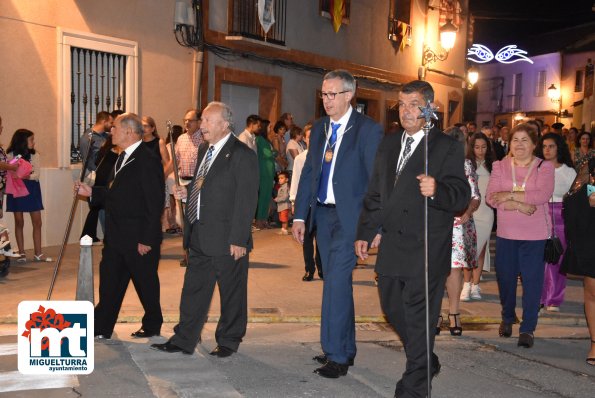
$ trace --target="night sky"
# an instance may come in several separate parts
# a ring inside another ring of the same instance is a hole
[[[595,5],[595,0],[567,0],[563,1],[555,0],[469,0],[470,11],[475,17],[474,42],[484,44],[490,47],[500,47],[510,44],[522,44],[533,39],[541,34],[582,24],[595,22],[595,14],[592,9]]]

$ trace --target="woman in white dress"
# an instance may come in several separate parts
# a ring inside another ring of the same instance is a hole
[[[496,158],[491,145],[490,139],[483,133],[476,133],[471,138],[468,146],[467,157],[472,163],[475,168],[478,178],[478,183],[481,199],[478,209],[473,214],[477,237],[478,266],[475,268],[464,268],[464,282],[460,297],[461,301],[477,300],[481,299],[481,290],[479,286],[480,279],[483,269],[490,270],[490,261],[489,242],[494,221],[494,214],[493,209],[486,204],[485,198],[488,183],[491,172],[493,162]]]
[[[297,126],[293,126],[290,130],[290,140],[287,145],[286,150],[286,154],[288,162],[287,171],[293,171],[293,164],[295,157],[304,151],[304,149],[300,143],[303,139],[303,130]]]

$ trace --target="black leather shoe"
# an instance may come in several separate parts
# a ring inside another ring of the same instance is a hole
[[[505,338],[511,337],[512,333],[512,324],[504,323],[506,322],[502,321],[499,327],[499,336],[502,337],[507,337]]]
[[[312,281],[314,277],[314,274],[309,272],[306,272],[302,279],[302,281]]]
[[[520,347],[531,348],[534,344],[534,337],[532,333],[520,333],[518,340],[518,346]]]
[[[145,330],[142,328],[141,328],[135,332],[132,333],[131,336],[137,338],[147,338],[160,335],[160,332],[149,332]]]
[[[349,366],[350,365],[344,364],[340,364],[333,361],[327,361],[323,366],[314,370],[314,373],[326,378],[337,378],[341,376],[346,376]]]
[[[320,354],[322,355],[318,355],[312,358],[315,361],[323,365],[327,363],[328,361],[328,359],[326,355],[324,354]],[[353,366],[354,364],[354,360],[353,358],[349,358],[348,361],[347,365],[349,366]]]
[[[210,352],[210,355],[220,357],[218,358],[223,358],[231,356],[234,352],[233,350],[224,346],[220,346],[218,345],[214,350]]]
[[[155,350],[170,353],[176,353],[181,352],[185,354],[190,355],[193,353],[188,351],[187,351],[175,345],[168,341],[169,342],[157,344],[153,344],[152,343],[151,348]]]
[[[432,363],[431,375],[432,379],[438,376],[441,370],[441,365],[437,358],[437,356],[434,361]]]

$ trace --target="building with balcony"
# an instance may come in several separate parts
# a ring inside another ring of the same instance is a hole
[[[180,124],[187,108],[202,108],[211,100],[228,102],[234,110],[236,124],[241,131],[246,116],[253,113],[275,122],[283,112],[291,112],[298,126],[323,115],[319,92],[324,72],[339,68],[347,69],[357,77],[358,85],[354,106],[387,127],[398,118],[396,107],[398,91],[402,84],[422,76],[434,86],[441,126],[461,122],[468,15],[468,0],[344,0],[344,11],[333,26],[328,0],[297,1],[287,0],[264,1],[264,8],[273,6],[266,18],[274,22],[266,34],[258,19],[258,0],[168,0],[156,1],[14,0],[4,0],[0,9],[1,50],[3,57],[0,66],[0,113],[4,126],[2,141],[6,146],[16,128],[27,128],[35,132],[42,168],[40,179],[44,201],[42,245],[55,245],[61,242],[72,198],[72,182],[80,172],[78,141],[83,131],[92,124],[98,111],[119,109],[155,117],[160,135],[165,136],[167,119]],[[454,47],[447,53],[439,45],[439,28],[451,19],[458,31]],[[87,206],[81,202],[69,241],[77,241]],[[27,249],[31,244],[29,226],[26,222]],[[7,216],[5,220],[12,230],[12,216]],[[437,56],[427,58],[423,70],[424,53]]]
[[[476,120],[479,125],[491,125],[495,123],[511,126],[522,120],[531,119],[539,119],[550,125],[556,122],[562,122],[566,128],[575,127],[589,131],[595,131],[595,103],[593,95],[593,61],[595,57],[595,24],[591,23],[553,32],[519,41],[519,48],[527,51],[530,62],[521,61],[507,64],[494,61],[478,66],[480,77],[477,86],[477,107]]]

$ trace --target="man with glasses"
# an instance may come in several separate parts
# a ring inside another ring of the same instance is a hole
[[[197,161],[199,145],[204,141],[200,127],[201,121],[201,111],[194,109],[190,109],[185,113],[184,120],[185,134],[180,135],[175,145],[175,154],[178,166],[179,184],[182,186],[186,186],[192,181]],[[180,266],[186,266],[188,260],[184,257],[180,262]]]
[[[204,141],[200,127],[201,117],[201,111],[194,109],[190,109],[186,114],[184,118],[185,133],[179,137],[175,146],[175,152],[177,160],[179,176],[181,185],[187,185],[192,180],[197,161],[198,147]]]
[[[292,232],[295,239],[303,245],[306,228],[310,230],[316,229],[324,277],[322,308],[321,337],[322,354],[312,358],[322,365],[314,371],[322,377],[335,378],[345,375],[356,354],[354,308],[352,289],[352,272],[356,264],[354,245],[358,217],[373,167],[376,151],[383,134],[381,126],[370,118],[355,111],[349,104],[355,95],[356,86],[354,77],[348,71],[336,70],[326,74],[323,80],[321,97],[327,116],[316,121],[311,131],[310,146],[301,175],[295,203],[295,217]],[[309,211],[311,220],[305,224]]]

